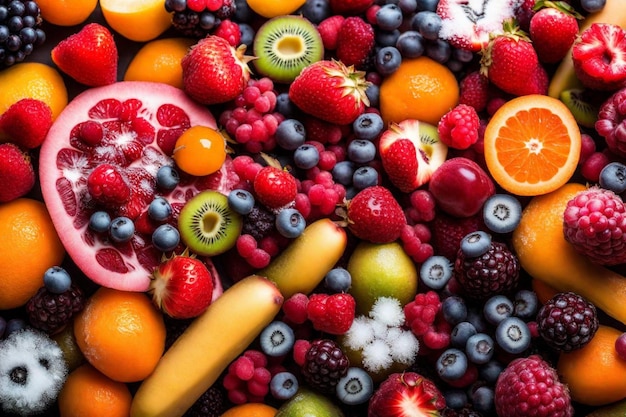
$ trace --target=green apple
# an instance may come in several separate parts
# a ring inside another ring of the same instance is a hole
[[[596,409],[585,417],[622,417],[626,416],[626,399],[610,404]]]
[[[418,284],[418,272],[415,263],[406,253],[400,243],[396,242],[377,244],[363,241],[358,244],[349,258],[347,269],[351,275],[351,283],[350,294],[355,298],[357,312],[361,314],[368,314],[376,300],[380,297],[392,297],[398,299],[403,306],[413,300],[417,292]]]
[[[281,405],[275,417],[345,417],[340,408],[325,396],[305,388],[300,388],[300,390],[290,399]]]

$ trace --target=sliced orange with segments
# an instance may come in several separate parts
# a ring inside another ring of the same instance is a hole
[[[581,137],[579,128],[572,114],[560,100],[544,95],[526,95],[517,97],[507,102],[499,108],[489,121],[484,134],[484,149],[487,168],[494,179],[502,188],[516,195],[525,196],[541,195],[555,190],[569,181],[576,169],[580,157]]]

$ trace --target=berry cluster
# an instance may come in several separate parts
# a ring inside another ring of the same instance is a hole
[[[45,41],[46,37],[45,32],[40,28],[42,21],[39,7],[35,1],[31,1],[11,0],[13,1],[0,3],[0,69],[14,65],[16,63],[21,62],[32,53],[34,49]]]
[[[166,10],[172,14],[172,26],[183,35],[193,37],[200,39],[211,33],[218,34],[221,29],[229,33],[222,33],[223,37],[236,47],[238,45],[240,38],[239,30],[236,23],[232,29],[230,19],[235,12],[236,8],[234,0],[166,0],[164,5]],[[220,28],[225,21],[227,24],[224,28]],[[232,36],[236,37],[229,39]]]
[[[267,357],[261,351],[248,349],[230,364],[224,377],[222,382],[224,387],[227,391],[227,397],[233,404],[242,404],[248,402],[263,402],[264,398],[269,392],[269,387],[272,376],[271,372],[267,368],[268,364]]]

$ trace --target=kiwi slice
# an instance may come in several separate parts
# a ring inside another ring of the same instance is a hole
[[[188,201],[181,210],[178,219],[178,228],[180,232],[182,242],[194,253],[204,256],[213,256],[221,254],[233,247],[241,232],[243,223],[240,215],[229,208],[227,196],[217,191],[207,190],[199,193]]]
[[[598,118],[599,106],[594,105],[583,89],[569,89],[561,92],[560,99],[570,111],[579,125],[588,128],[593,128]]]
[[[273,18],[267,21],[258,29],[253,42],[254,66],[259,73],[279,83],[289,83],[307,66],[322,59],[324,55],[324,49],[321,37],[315,26],[304,17],[295,15],[286,15]]]

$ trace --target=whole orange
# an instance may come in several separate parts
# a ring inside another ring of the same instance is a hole
[[[274,417],[278,410],[275,408],[265,404],[259,403],[247,403],[245,404],[237,405],[229,409],[220,416],[222,417]]]
[[[65,250],[52,223],[50,216],[44,204],[40,201],[28,198],[21,198],[0,205],[0,263],[2,270],[0,277],[0,310],[16,308],[25,304],[37,291],[43,284],[43,275],[49,267],[60,265],[65,255]]]
[[[459,89],[458,82],[453,73],[445,66],[425,56],[412,59],[404,59],[397,70],[392,74],[384,79],[380,87],[380,109],[381,115],[386,124],[393,122],[398,123],[408,119],[416,119],[436,126],[442,116],[455,106],[458,102],[459,96]]]
[[[86,21],[95,10],[98,2],[97,0],[37,0],[40,10],[42,18],[47,22],[60,26],[72,26],[80,24]]]
[[[155,306],[145,293],[124,291],[101,287],[87,300],[84,308],[74,320],[74,331],[77,344],[88,362],[111,379],[122,382],[136,382],[144,379],[153,371],[164,351],[165,341],[165,327],[162,313]]]

